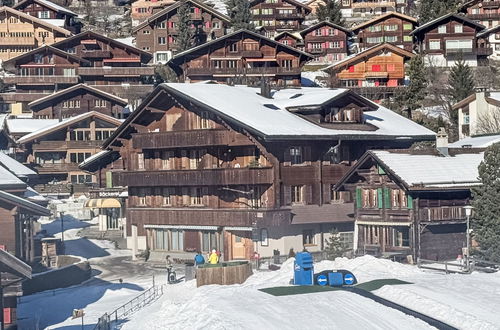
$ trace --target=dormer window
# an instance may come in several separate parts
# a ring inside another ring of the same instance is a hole
[[[347,122],[353,122],[360,123],[362,118],[362,110],[358,108],[350,107],[352,108],[341,108],[333,107],[325,111],[324,122],[328,123]]]

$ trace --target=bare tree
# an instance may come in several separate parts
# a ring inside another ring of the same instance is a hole
[[[476,134],[491,134],[500,133],[500,108],[494,107],[490,112],[480,115],[477,120],[476,129]]]

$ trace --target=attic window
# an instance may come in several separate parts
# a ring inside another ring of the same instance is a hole
[[[298,93],[300,94],[296,94],[290,97],[290,99],[295,99],[303,95],[304,94]]]
[[[334,107],[327,109],[325,109],[324,122],[329,123],[347,122],[354,123],[362,123],[362,117],[363,111],[358,108],[348,107],[350,108],[343,108]]]
[[[276,105],[272,104],[264,104],[264,106],[270,109],[275,110],[279,110],[279,109]]]

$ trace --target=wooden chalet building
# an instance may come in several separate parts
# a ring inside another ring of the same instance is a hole
[[[265,27],[267,37],[272,38],[278,33],[285,31],[299,31],[304,28],[303,23],[307,15],[311,14],[311,9],[302,2],[294,0],[253,0],[249,2],[252,15],[252,22],[255,27]]]
[[[136,39],[136,45],[139,49],[153,54],[154,63],[165,63],[172,57],[172,53],[178,52],[178,47],[176,40],[178,33],[178,23],[179,19],[177,12],[181,5],[186,4],[190,7],[192,13],[191,17],[193,24],[199,31],[195,44],[202,44],[208,41],[225,35],[230,22],[230,18],[222,14],[210,6],[198,0],[181,0],[159,11],[140,24],[132,31]]]
[[[43,45],[49,45],[61,40],[71,35],[69,30],[53,25],[45,21],[9,7],[4,6],[0,8],[0,60],[5,61],[20,55],[26,53]]]
[[[80,33],[82,25],[77,19],[77,14],[66,8],[53,2],[46,0],[22,0],[11,8],[18,10],[56,26],[64,28],[74,33]]]
[[[355,250],[360,254],[392,255],[396,254],[412,256],[414,262],[419,258],[433,260],[449,260],[463,254],[462,248],[466,247],[466,219],[463,207],[470,203],[471,187],[478,184],[478,167],[484,156],[480,151],[457,150],[455,153],[451,148],[447,157],[434,150],[422,150],[414,152],[407,150],[368,151],[348,173],[340,180],[335,189],[340,193],[349,191],[354,195],[356,225]]]
[[[114,95],[107,93],[88,85],[83,84],[79,84],[72,87],[62,90],[39,99],[28,104],[29,108],[33,113],[33,118],[48,119],[61,119],[68,118],[85,113],[93,111],[105,114],[118,119],[123,118],[129,115],[124,109],[127,105],[127,101]]]
[[[345,59],[324,69],[327,72],[333,77],[332,80],[338,87],[344,87],[349,88],[364,96],[376,101],[392,96],[397,89],[406,86],[405,63],[414,56],[414,54],[392,44],[385,43],[370,48],[362,52]]]
[[[389,12],[397,12],[405,14],[409,11],[409,0],[340,0],[341,7],[341,11],[344,17],[348,18],[355,18],[364,19],[372,17],[376,15],[381,15],[385,14]]]
[[[161,84],[103,145],[104,149],[117,154],[109,159],[113,162],[112,185],[128,187],[127,222],[128,244],[134,251],[148,248],[152,251],[208,251],[214,247],[223,251],[224,260],[250,258],[255,250],[263,256],[272,256],[275,249],[286,255],[290,249],[320,251],[331,228],[338,228],[347,245],[352,237],[352,199],[350,195],[332,193],[332,187],[367,149],[394,146],[407,147],[415,141],[434,139],[434,133],[345,89],[330,89],[307,88],[270,91],[264,86],[260,89],[243,86],[232,86],[221,84],[200,83],[196,84]],[[258,237],[258,243],[252,243],[252,230]],[[102,161],[94,170],[105,166]]]
[[[390,43],[401,47],[410,52],[413,52],[413,37],[410,33],[418,26],[417,19],[397,12],[389,12],[389,13],[376,17],[368,21],[362,23],[352,28],[353,33],[356,35],[356,42],[360,51],[362,51],[384,42]]]
[[[306,62],[312,59],[311,55],[292,47],[247,30],[239,30],[212,41],[179,53],[167,63],[176,73],[181,81],[188,82],[211,80],[223,83],[235,82],[239,83],[256,84],[264,77],[274,85],[291,86],[300,86],[301,69]]]
[[[159,0],[155,1],[145,0],[138,0],[131,3],[131,11],[130,15],[133,21],[133,24],[138,25],[142,21],[150,17],[158,11],[167,6],[170,6],[176,2],[172,0]]]
[[[287,32],[289,31],[285,31],[278,34],[274,37],[274,40],[288,46],[293,47],[299,49],[303,49],[303,40],[299,33],[295,32],[296,33]]]
[[[464,16],[451,13],[438,18],[416,28],[412,33],[415,39],[417,51],[422,54],[429,64],[440,67],[448,67],[453,66],[456,60],[461,58],[470,66],[488,65],[487,57],[492,54],[492,50],[486,40],[477,37],[478,33],[484,30],[484,26],[471,20]]]
[[[471,1],[466,1],[460,9],[460,12],[464,13],[466,17],[483,25],[488,28],[492,28],[498,26],[500,23],[500,1],[482,0],[473,0]]]
[[[323,21],[313,25],[301,31],[300,34],[303,38],[304,48],[305,51],[315,56],[311,64],[316,64],[320,63],[325,64],[330,64],[342,60],[348,56],[352,33],[350,30],[326,21]]]
[[[51,186],[58,185],[64,193],[85,191],[91,184],[96,182],[96,178],[80,170],[77,165],[101,150],[100,146],[113,132],[121,124],[120,120],[95,111],[90,111],[69,118],[23,136],[16,141],[20,150],[17,155],[26,164],[30,164],[39,174],[33,182],[37,191],[44,194]]]

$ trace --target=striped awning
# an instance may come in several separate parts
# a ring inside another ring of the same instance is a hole
[[[225,229],[223,230],[236,231],[252,231],[253,228],[251,227],[238,227],[232,226],[228,226],[223,228]]]
[[[88,208],[121,208],[121,202],[116,199],[108,198],[105,198],[101,199],[91,199],[87,201],[86,201],[84,206]]]
[[[218,231],[219,227],[217,226],[211,226],[191,225],[144,225],[144,228],[149,229],[174,229],[195,230],[201,230],[214,231]]]
[[[363,225],[382,226],[411,226],[412,224],[413,223],[405,222],[390,222],[372,221],[356,221],[355,223],[358,225]]]

